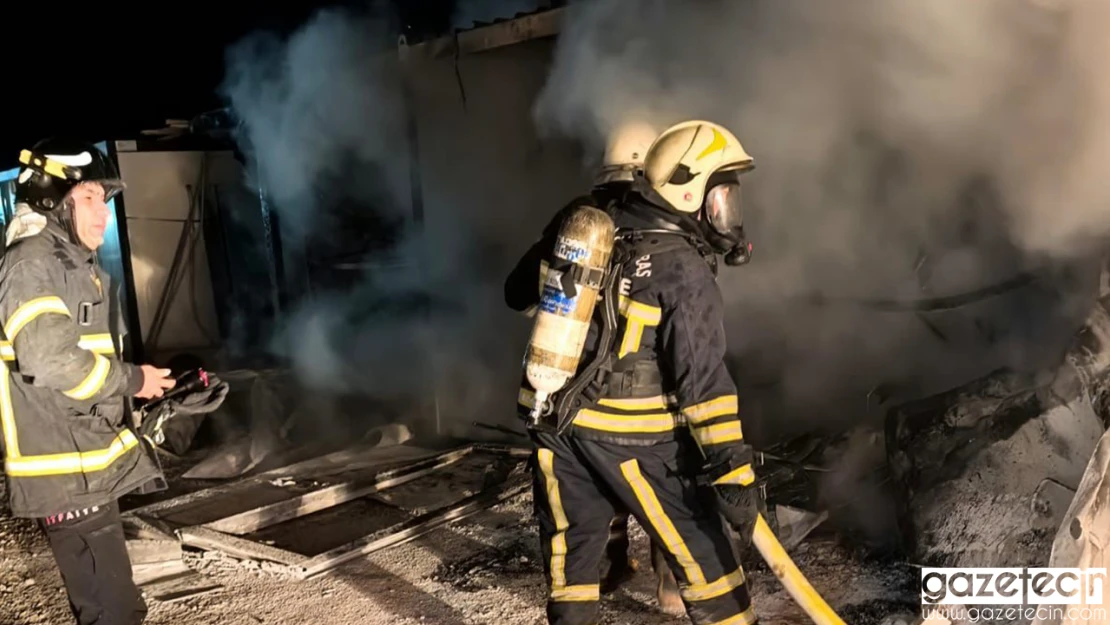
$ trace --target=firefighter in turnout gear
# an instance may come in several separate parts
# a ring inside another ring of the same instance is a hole
[[[133,579],[116,501],[126,493],[163,484],[161,473],[135,434],[125,402],[126,397],[154,398],[173,385],[168,370],[126,363],[120,360],[123,336],[108,274],[97,265],[95,251],[102,243],[110,217],[107,202],[124,188],[112,161],[92,144],[50,138],[21,153],[22,168],[16,181],[16,214],[7,230],[7,247],[0,261],[0,317],[3,321],[0,368],[0,415],[7,487],[13,516],[36,519],[47,536],[64,581],[75,620],[81,625],[135,625],[144,620],[147,609]]]
[[[743,234],[739,175],[753,168],[753,161],[732,133],[712,122],[694,121],[672,126],[656,139],[646,154],[642,175],[622,200],[606,207],[616,227],[616,244],[607,281],[594,313],[575,378],[538,407],[527,377],[517,402],[534,441],[534,495],[548,584],[548,620],[557,625],[596,623],[600,598],[599,567],[614,513],[629,509],[654,542],[662,546],[667,563],[677,578],[685,610],[695,625],[744,625],[756,622],[743,572],[721,520],[722,514],[747,538],[758,511],[751,449],[743,442],[735,385],[724,364],[723,298],[715,281],[718,255],[730,266],[747,262],[751,250]],[[517,310],[536,304],[535,281],[530,283],[531,301],[509,301]],[[505,288],[519,294],[528,289],[523,283]]]
[[[594,177],[591,199],[596,206],[606,206],[623,201],[637,176],[641,175],[646,152],[658,135],[658,128],[641,120],[630,120],[618,126],[608,140],[601,165]],[[545,259],[554,245],[563,218],[578,205],[572,202],[558,212],[544,230],[541,239],[532,246],[516,266],[506,283],[506,301],[514,309],[533,314],[537,305],[535,277],[539,271],[540,292],[546,278],[548,263]],[[610,526],[610,538],[605,551],[609,566],[601,585],[602,593],[613,592],[632,577],[637,569],[637,563],[631,558],[629,548],[628,523],[630,512],[619,509]],[[653,540],[651,553],[653,570],[656,576],[657,598],[662,611],[680,616],[685,610],[678,593],[676,580],[665,562],[659,547]]]

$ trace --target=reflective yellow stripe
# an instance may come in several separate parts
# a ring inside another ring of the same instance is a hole
[[[78,346],[83,349],[106,355],[115,353],[115,342],[111,333],[102,333],[100,334],[91,334],[81,335]]]
[[[725,619],[708,624],[710,625],[750,625],[756,622],[756,618],[753,608],[749,607],[748,609],[741,613]]]
[[[130,430],[123,430],[107,449],[47,455],[27,456],[15,458],[9,457],[6,462],[6,469],[9,476],[43,476],[78,473],[87,473],[103,470],[128,451],[138,445],[138,440]]]
[[[6,455],[5,468],[8,476],[44,476],[98,471],[107,468],[116,460],[138,444],[138,440],[130,430],[123,430],[107,448],[99,450],[27,456],[23,456],[20,451],[11,393],[10,371],[6,362],[0,359],[0,423],[2,427]],[[109,362],[97,354],[98,361]]]
[[[556,527],[556,531],[551,540],[550,574],[553,594],[557,589],[566,588],[565,563],[567,549],[566,540],[566,532],[569,524],[562,506],[558,483],[553,467],[554,453],[547,449],[537,449],[538,462],[545,479],[546,495]]]
[[[53,176],[64,180],[71,177],[67,173],[68,166],[52,159],[35,156],[30,150],[21,150],[19,158],[20,162],[26,165],[33,165],[40,168],[47,173]]]
[[[703,423],[717,417],[735,414],[738,413],[738,397],[734,394],[723,396],[685,408],[683,412],[687,417],[691,424],[696,424]]]
[[[662,310],[661,308],[633,300],[629,297],[621,295],[619,301],[620,313],[628,317],[636,319],[649,326],[654,326],[660,323],[662,315]]]
[[[576,585],[556,588],[552,588],[550,595],[550,600],[554,602],[579,602],[600,601],[600,588],[598,584],[590,584],[588,585]]]
[[[667,409],[673,406],[676,402],[673,396],[660,396],[640,398],[604,399],[600,399],[597,403],[601,406],[622,410],[658,410]]]
[[[620,410],[632,411],[653,410],[665,410],[675,405],[677,401],[673,395],[661,396],[641,398],[604,399],[597,400],[599,406]],[[526,388],[521,388],[518,392],[518,404],[528,408],[533,407],[535,402],[534,392]],[[668,414],[668,418],[674,416]]]
[[[115,344],[111,334],[107,333],[101,334],[93,334],[81,335],[78,346],[82,349],[105,355],[115,355]],[[11,361],[15,359],[15,351],[10,341],[0,341],[0,359]],[[119,338],[120,349],[122,352],[122,334]]]
[[[693,558],[688,548],[672,522],[664,511],[655,493],[642,474],[637,461],[633,459],[620,464],[621,472],[632,488],[636,497],[656,532],[660,536],[668,550],[684,570],[687,584],[698,585],[707,583],[700,567]]]
[[[727,422],[706,426],[693,428],[693,433],[699,445],[704,446],[744,440],[740,420],[732,420]]]
[[[661,308],[642,303],[625,296],[620,296],[619,304],[620,312],[627,320],[625,329],[618,353],[618,358],[624,358],[627,354],[638,352],[641,346],[643,332],[646,327],[654,327],[660,323],[662,315]]]
[[[14,411],[12,405],[9,369],[6,362],[0,361],[0,422],[3,432],[6,458],[10,459],[19,458],[21,454],[19,449],[16,425],[14,419]]]
[[[4,335],[10,341],[14,341],[19,332],[29,323],[42,314],[53,313],[71,316],[70,312],[63,301],[58,296],[44,296],[26,302],[15,311],[4,324]]]
[[[541,260],[540,264],[539,279],[539,294],[542,299],[545,284],[547,279],[547,275],[549,270],[549,263],[545,260]]]
[[[692,584],[680,590],[681,596],[688,601],[703,601],[715,598],[728,593],[745,583],[746,577],[741,567],[735,571],[706,584]]]
[[[518,404],[528,408],[533,408],[535,404],[535,397],[534,392],[522,387],[518,393]]]
[[[572,423],[576,426],[603,431],[621,433],[658,433],[672,431],[675,427],[675,417],[669,413],[661,413],[638,415],[622,415],[610,414],[588,409],[581,409],[575,417]]]
[[[733,485],[738,484],[744,486],[750,485],[755,479],[755,474],[750,464],[746,464],[733,470],[722,476],[713,482],[714,485]]]
[[[94,364],[91,370],[84,380],[77,386],[63,393],[67,396],[77,400],[84,400],[89,398],[102,388],[107,378],[110,368],[110,361],[99,354],[93,354],[94,358]]]

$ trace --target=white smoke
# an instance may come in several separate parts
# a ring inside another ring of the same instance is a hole
[[[239,43],[231,51],[223,90],[242,126],[241,142],[273,208],[280,214],[281,241],[286,250],[286,279],[293,283],[295,308],[284,312],[272,346],[276,354],[286,358],[303,384],[322,393],[354,394],[391,400],[418,398],[403,409],[416,414],[434,399],[457,406],[487,386],[488,371],[476,346],[489,341],[475,317],[482,311],[471,302],[476,295],[472,257],[483,243],[461,223],[448,231],[459,240],[433,240],[413,219],[409,166],[411,156],[396,39],[386,19],[345,9],[322,10],[288,37],[259,33]],[[450,196],[453,180],[437,180],[435,190]],[[433,386],[452,397],[431,397]],[[335,283],[337,274],[349,276],[346,283]],[[348,265],[345,275],[334,267]]]
[[[747,226],[757,250],[752,264],[740,271],[722,269],[720,280],[730,307],[728,333],[744,379],[777,383],[781,400],[821,422],[837,414],[856,421],[867,409],[866,390],[882,380],[897,380],[906,395],[942,389],[1000,364],[1035,367],[1056,353],[1083,309],[1086,286],[1051,280],[959,311],[935,313],[875,313],[852,306],[809,307],[800,295],[811,293],[849,299],[916,298],[962,292],[1003,281],[1027,269],[1078,262],[1102,247],[1110,230],[1110,87],[1104,66],[1110,55],[1110,4],[1102,0],[1035,2],[1028,0],[837,1],[783,0],[593,0],[569,6],[549,80],[535,110],[537,122],[549,133],[574,136],[594,147],[627,115],[646,117],[663,126],[691,117],[718,121],[733,130],[756,159],[757,169],[746,177]]]
[[[309,236],[327,228],[329,214],[319,210],[322,196],[338,192],[373,202],[372,210],[396,215],[408,210],[407,152],[403,104],[397,84],[396,54],[390,55],[390,31],[386,20],[341,9],[321,10],[287,39],[271,33],[255,33],[230,49],[223,90],[239,120],[262,186],[284,221],[281,227]]]
[[[859,201],[874,167],[860,167],[846,141],[874,140],[905,154],[920,180],[914,187],[938,189],[919,199],[945,202],[971,173],[992,177],[1004,193],[1015,238],[1027,249],[1069,254],[1093,235],[1110,231],[1110,188],[1101,183],[1110,148],[1110,93],[1103,64],[1110,50],[1110,4],[1097,0],[1076,0],[1047,5],[1026,0],[992,0],[970,3],[951,0],[923,3],[850,0],[833,4],[790,0],[715,0],[677,4],[664,0],[603,0],[572,4],[548,86],[536,110],[541,124],[596,142],[626,116],[636,111],[666,123],[693,116],[707,117],[733,128],[762,164],[755,189],[768,194],[766,211],[793,211],[798,199],[817,206],[810,214],[837,225],[839,206],[828,206],[829,173]],[[898,217],[914,226],[925,220],[904,209]]]
[[[1080,258],[1101,243],[1110,226],[1110,187],[1101,183],[1110,145],[1110,87],[1097,75],[1110,45],[1107,2],[1080,0],[1056,6],[1024,0],[893,2],[861,0],[821,3],[798,0],[592,0],[571,6],[535,116],[542,129],[577,139],[596,151],[606,132],[627,115],[648,116],[662,125],[696,116],[719,121],[734,130],[757,159],[757,171],[747,175],[748,227],[757,249],[754,263],[740,271],[722,268],[720,279],[730,307],[728,330],[741,385],[766,386],[786,411],[857,420],[868,408],[867,391],[880,381],[896,381],[902,394],[938,390],[999,363],[1029,367],[1059,349],[1083,303],[1065,281],[1049,281],[954,312],[874,313],[850,305],[813,307],[795,296],[815,293],[842,298],[912,298],[971,290],[1058,259]],[[352,289],[315,293],[287,317],[278,345],[305,379],[318,388],[373,393],[383,389],[418,391],[433,378],[457,408],[475,404],[512,376],[522,349],[497,325],[504,254],[537,234],[516,232],[524,222],[542,223],[566,200],[585,189],[568,188],[527,221],[507,220],[464,203],[513,204],[549,180],[558,150],[537,150],[537,161],[524,178],[490,190],[485,171],[512,157],[491,138],[527,134],[525,127],[450,139],[469,147],[468,161],[443,166],[444,155],[428,153],[441,175],[424,183],[426,198],[453,211],[420,236],[404,227],[411,213],[407,121],[393,37],[385,19],[327,9],[288,38],[260,35],[244,41],[231,52],[224,92],[241,120],[255,171],[282,220],[283,244],[356,249],[364,236],[368,268]],[[339,213],[364,217],[358,228],[338,220]],[[466,67],[442,75],[457,77],[461,96]],[[538,48],[528,44],[520,57],[533,62]],[[507,80],[540,80],[517,73]]]

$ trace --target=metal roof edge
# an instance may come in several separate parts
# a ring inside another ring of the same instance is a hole
[[[403,58],[439,58],[476,53],[559,34],[565,7],[558,7],[458,32],[457,34],[444,36],[411,45],[407,44],[406,38],[402,35],[399,39],[399,49]]]

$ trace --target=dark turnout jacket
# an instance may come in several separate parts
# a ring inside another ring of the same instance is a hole
[[[0,350],[0,412],[6,478],[13,515],[27,517],[43,517],[65,511],[105,504],[162,475],[148,456],[125,415],[124,397],[136,394],[143,384],[140,367],[121,361],[122,325],[112,319],[109,276],[96,265],[92,252],[72,242],[60,227],[51,220],[42,232],[14,241],[0,258],[0,319],[3,323]]]
[[[634,247],[632,256],[624,263],[619,288],[619,319],[613,344],[607,384],[600,395],[583,402],[573,418],[570,432],[573,436],[627,445],[649,445],[674,439],[686,429],[693,436],[710,466],[736,468],[720,482],[748,483],[754,478],[750,466],[750,449],[743,441],[735,384],[725,365],[724,302],[711,267],[692,243],[675,234],[648,234]],[[538,303],[547,256],[552,249],[565,208],[515,267],[505,284],[505,300],[512,309],[524,311]],[[581,362],[584,367],[598,350],[600,315],[594,315]],[[613,211],[617,227],[629,230],[651,227],[619,209]],[[534,392],[525,379],[519,395],[518,410],[523,417],[534,406]]]

